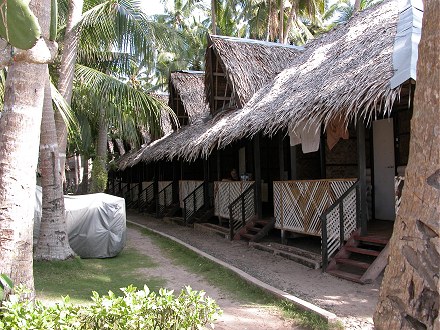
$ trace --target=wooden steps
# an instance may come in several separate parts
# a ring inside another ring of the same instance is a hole
[[[212,233],[220,236],[224,238],[229,239],[230,233],[229,229],[221,226],[209,223],[195,223],[194,225],[194,229],[197,230]]]
[[[378,277],[385,267],[387,263],[389,251],[388,246],[388,238],[376,235],[360,235],[360,231],[356,230],[343,247],[339,250],[335,256],[330,262],[326,272],[335,276],[351,281],[364,284],[373,282]]]
[[[249,220],[243,228],[242,228],[235,234],[234,239],[238,240],[239,239],[244,239],[250,242],[256,242],[260,240],[266,236],[274,227],[275,223],[275,218],[263,219],[254,218]]]

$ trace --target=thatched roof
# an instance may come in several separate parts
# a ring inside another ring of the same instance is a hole
[[[257,91],[284,69],[288,67],[293,59],[301,52],[302,48],[300,47],[270,42],[239,38],[212,35],[208,37],[208,46],[206,54],[206,63],[205,68],[206,72],[205,81],[206,94],[210,103],[211,111],[213,107],[213,100],[211,99],[215,94],[214,90],[218,84],[216,84],[214,75],[221,73],[225,74],[227,83],[230,87],[232,91],[232,95],[238,108],[243,107],[253,95]],[[220,94],[225,94],[222,90]]]
[[[200,121],[208,115],[209,115],[209,106],[204,96],[204,72],[198,71],[178,71],[170,73],[169,86],[170,94],[169,105],[175,112],[179,116],[187,116],[189,120],[189,124],[193,124]],[[183,104],[183,109],[179,109],[179,104]]]
[[[173,132],[173,124],[176,120],[172,115],[170,108],[167,105],[169,98],[169,94],[163,94],[155,93],[150,95],[160,102],[163,106],[160,113],[160,126],[161,132],[160,137],[167,136]],[[123,155],[118,159],[116,163],[117,167],[122,168],[126,168],[139,151],[139,150],[131,150]],[[157,140],[157,136],[151,134],[148,128],[144,127],[139,127],[139,130],[145,143],[141,147],[141,149],[146,146],[149,145],[152,141]]]
[[[291,66],[282,72],[272,81],[257,92],[254,96],[223,131],[218,138],[220,148],[244,136],[249,136],[261,131],[270,135],[283,128],[294,127],[302,120],[317,121],[327,125],[333,118],[342,116],[346,124],[359,117],[369,121],[381,113],[389,113],[401,90],[400,86],[391,89],[390,81],[394,74],[393,57],[399,11],[399,6],[403,2],[398,0],[389,0],[357,14],[346,24],[338,27],[307,45],[303,53],[293,60]],[[205,146],[205,150],[211,147]]]
[[[179,158],[187,160],[194,160],[199,157],[207,157],[214,148],[223,148],[235,140],[261,132],[272,134],[283,128],[293,127],[302,119],[322,122],[325,126],[332,118],[342,116],[347,123],[359,117],[370,120],[380,113],[390,112],[401,91],[401,85],[394,89],[390,87],[390,81],[394,74],[393,55],[399,11],[400,0],[388,0],[356,15],[347,24],[339,26],[330,32],[306,45],[305,50],[291,61],[289,68],[284,70],[257,92],[242,109],[224,112],[207,122],[172,134],[148,149],[148,155],[137,160],[151,161],[166,158]]]

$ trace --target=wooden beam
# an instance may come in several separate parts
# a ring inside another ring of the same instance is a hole
[[[385,247],[380,253],[367,270],[362,276],[360,280],[363,283],[372,283],[381,273],[384,270],[388,263],[388,259],[390,250],[389,243],[385,246]]]
[[[213,75],[216,76],[222,77],[226,77],[226,74],[222,72],[213,72]]]
[[[367,232],[367,198],[366,175],[366,159],[365,132],[365,128],[363,120],[359,117],[357,124],[357,145],[358,167],[358,174],[360,190],[359,203],[360,215],[358,215],[359,223],[361,230],[361,235],[365,235]]]
[[[285,172],[284,167],[284,145],[283,147],[284,138],[282,134],[280,133],[279,132],[278,139],[278,145],[279,163],[279,168],[280,172],[279,179],[281,180],[285,180],[284,173]]]
[[[257,217],[261,219],[262,218],[262,214],[261,183],[261,172],[260,149],[260,135],[256,134],[253,139],[254,154],[254,158],[255,180],[255,197],[256,209]]]
[[[231,97],[229,96],[214,96],[214,100],[223,101],[227,101],[231,100]]]
[[[321,127],[320,142],[320,166],[321,179],[325,179],[326,177],[326,164],[325,143],[325,139],[323,131],[324,131],[323,127]]]
[[[290,159],[291,175],[290,179],[292,180],[296,180],[298,179],[297,170],[297,146],[290,146]]]
[[[217,181],[221,181],[221,150],[219,149],[217,149],[216,157],[217,173]]]

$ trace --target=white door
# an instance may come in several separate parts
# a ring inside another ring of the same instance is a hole
[[[394,221],[395,217],[395,197],[394,186],[395,168],[394,145],[393,119],[384,119],[382,120],[377,120],[373,122],[373,139],[374,161],[374,187],[375,209],[375,218],[382,220],[390,220]]]

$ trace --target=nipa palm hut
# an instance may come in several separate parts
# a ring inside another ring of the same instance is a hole
[[[244,72],[239,73],[245,78],[234,77],[235,72],[253,67],[226,61],[230,50],[226,49],[224,55],[216,46],[216,37],[212,35],[207,54],[205,88],[213,118],[200,126],[176,148],[171,148],[163,157],[187,160],[207,158],[215,151],[218,169],[228,149],[236,145],[238,175],[248,180],[248,173],[252,173],[254,181],[239,181],[247,186],[221,210],[228,214],[231,237],[255,239],[256,227],[261,218],[275,217],[275,232],[279,232],[283,243],[294,244],[298,237],[307,237],[307,242],[318,241],[324,269],[338,276],[363,283],[373,280],[386,265],[387,245],[395,216],[396,196],[401,186],[408,157],[413,94],[415,89],[417,52],[423,8],[419,1],[389,0],[357,14],[346,24],[342,25],[313,41],[284,61],[284,66],[259,71],[270,72],[268,77],[259,80]],[[249,49],[249,57],[260,61]],[[255,84],[253,91],[246,87]],[[220,43],[229,38],[218,38]],[[269,65],[261,60],[262,66]]]

